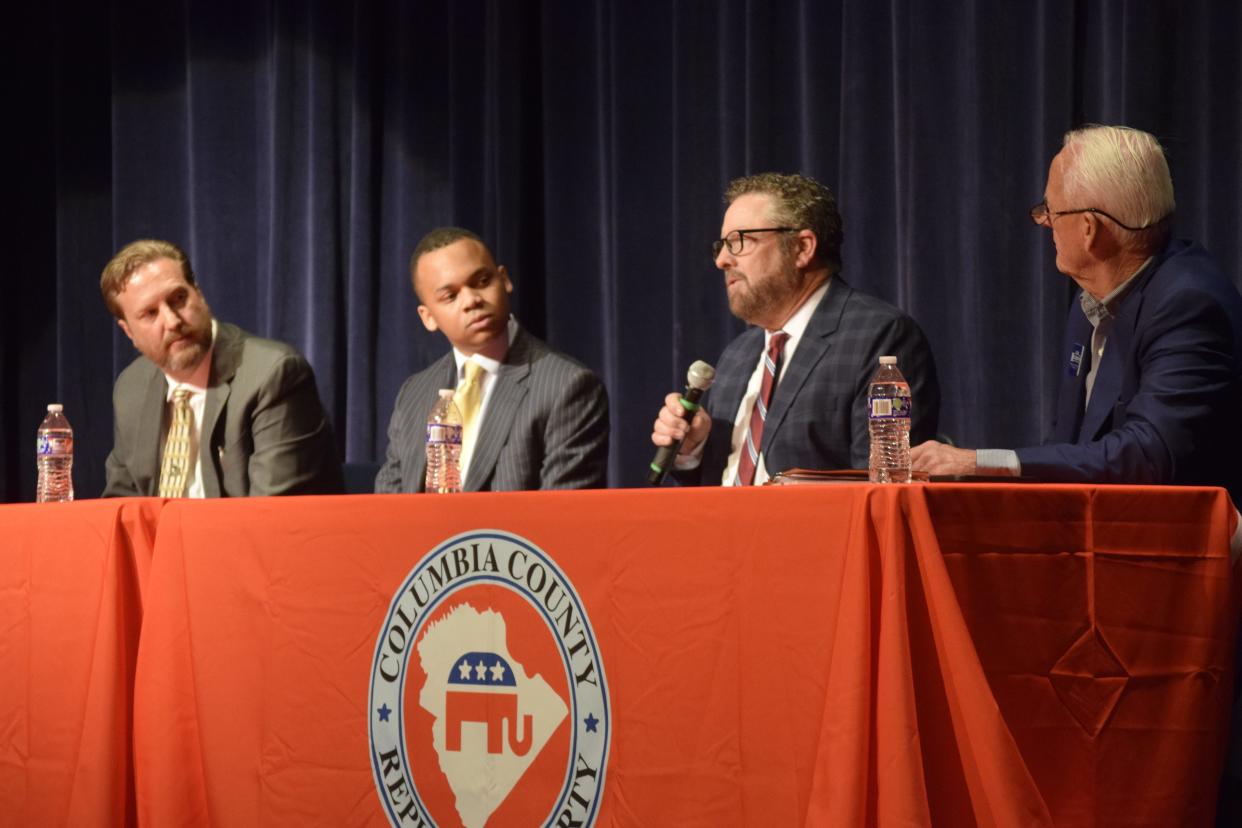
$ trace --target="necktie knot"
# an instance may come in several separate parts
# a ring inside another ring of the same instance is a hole
[[[468,386],[473,384],[477,384],[484,369],[480,364],[469,358],[464,364],[464,384]]]
[[[789,334],[783,331],[777,331],[771,335],[768,351],[769,355],[777,358],[783,351],[784,345],[789,338]]]

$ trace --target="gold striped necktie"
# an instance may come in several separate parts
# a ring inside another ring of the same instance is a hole
[[[178,388],[173,393],[173,411],[164,449],[160,478],[159,496],[167,498],[185,497],[192,468],[192,460],[190,455],[193,415],[189,402],[191,391],[186,388]]]
[[[464,364],[464,379],[456,391],[454,400],[463,418],[463,452],[473,449],[473,443],[482,401],[482,376],[484,369],[475,361],[468,359]]]

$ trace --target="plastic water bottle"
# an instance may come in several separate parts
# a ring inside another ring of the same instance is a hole
[[[426,467],[425,488],[427,492],[452,493],[461,491],[460,452],[461,454],[463,421],[459,410],[453,401],[454,391],[450,389],[441,389],[439,397],[428,418],[426,436]]]
[[[910,435],[911,415],[911,393],[908,383],[898,369],[895,356],[880,356],[880,365],[870,383],[868,404],[870,442],[869,481],[879,483],[908,483],[911,479]]]
[[[38,475],[36,499],[40,502],[72,501],[74,497],[72,478],[73,448],[73,432],[60,403],[47,405],[47,414],[38,428],[36,455]]]

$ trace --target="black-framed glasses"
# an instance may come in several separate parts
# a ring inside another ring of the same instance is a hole
[[[1045,199],[1030,208],[1029,213],[1031,219],[1036,225],[1051,227],[1053,220],[1057,217],[1068,214],[1093,213],[1107,218],[1122,228],[1134,232],[1148,229],[1165,220],[1166,216],[1140,227],[1131,227],[1105,211],[1093,207],[1060,211],[1051,211]]]
[[[795,232],[797,228],[785,227],[769,227],[765,228],[739,229],[731,231],[725,237],[712,242],[713,259],[718,257],[722,249],[727,248],[732,255],[740,255],[744,249],[746,236],[763,232]]]

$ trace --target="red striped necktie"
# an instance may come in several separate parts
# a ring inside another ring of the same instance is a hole
[[[735,485],[753,485],[763,434],[768,409],[779,374],[784,345],[789,335],[781,330],[772,335],[763,362],[764,371],[759,395],[755,401],[739,461],[737,477]]]

